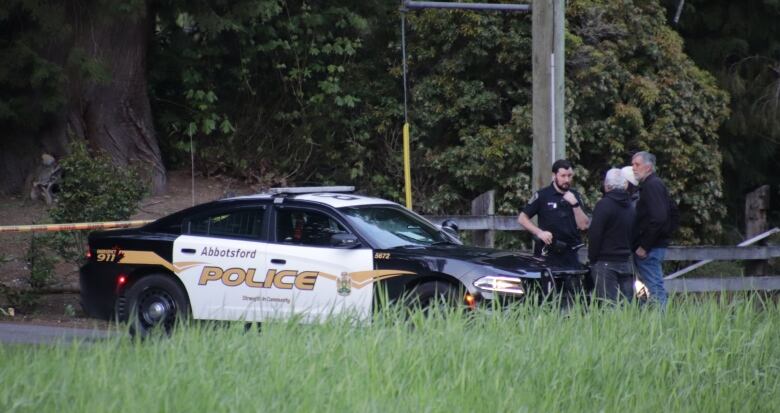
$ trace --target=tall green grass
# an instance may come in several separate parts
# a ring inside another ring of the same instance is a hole
[[[242,324],[219,327],[195,324],[178,330],[170,339],[154,338],[139,343],[123,336],[97,343],[75,343],[36,347],[0,346],[0,412],[149,412],[274,411],[435,412],[480,411],[490,412],[593,411],[624,412],[661,411],[732,412],[778,411],[780,407],[780,315],[778,304],[735,296],[728,301],[710,298],[676,301],[664,312],[632,306],[584,310],[580,307],[564,315],[555,309],[521,306],[505,312],[482,311],[466,315],[454,312],[428,317],[394,311],[385,312],[371,324],[360,326],[347,319],[335,319],[320,325],[266,323],[261,330],[245,332]]]

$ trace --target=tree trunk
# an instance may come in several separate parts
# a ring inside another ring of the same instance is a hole
[[[65,123],[58,133],[68,132],[72,136],[85,138],[93,148],[99,149],[110,155],[116,164],[124,166],[136,163],[150,180],[154,194],[165,190],[166,174],[153,125],[147,89],[146,65],[148,48],[153,34],[154,24],[154,15],[147,0],[144,5],[130,13],[122,13],[110,2],[91,1],[87,2],[73,1],[68,8],[68,20],[72,22],[73,36],[71,63],[74,56],[84,56],[80,64],[69,64]],[[94,76],[102,70],[106,72],[106,77]]]
[[[104,151],[120,166],[137,165],[149,181],[154,194],[165,190],[166,175],[153,125],[147,87],[146,69],[148,48],[153,35],[155,18],[151,8],[152,0],[138,1],[131,11],[122,10],[130,5],[126,2],[113,2],[102,0],[70,0],[54,5],[40,14],[53,13],[63,17],[65,24],[61,31],[61,37],[51,39],[37,53],[46,61],[60,65],[65,69],[62,96],[65,103],[60,113],[45,117],[23,130],[5,130],[5,136],[0,141],[0,193],[20,192],[26,195],[30,189],[30,183],[40,165],[41,153],[48,153],[59,159],[66,154],[68,141],[74,139],[86,139],[92,148]],[[19,76],[33,76],[28,73]]]

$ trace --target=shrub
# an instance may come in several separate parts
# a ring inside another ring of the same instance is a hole
[[[34,309],[37,304],[40,297],[39,290],[45,287],[51,280],[53,273],[54,259],[47,250],[45,237],[38,235],[34,235],[31,239],[29,247],[25,255],[25,260],[30,271],[29,275],[24,281],[25,285],[19,289],[0,282],[0,296],[4,296],[8,306],[24,312]]]
[[[70,148],[70,154],[60,163],[63,173],[58,200],[49,213],[54,223],[63,223],[122,220],[128,219],[137,209],[138,203],[146,193],[146,189],[137,171],[132,167],[124,168],[116,166],[106,154],[90,152],[82,141],[75,141]],[[62,257],[78,265],[84,261],[87,231],[55,232],[53,239],[55,248]]]
[[[55,259],[52,257],[43,237],[39,235],[34,235],[31,239],[30,244],[25,257],[30,273],[27,283],[34,290],[38,290],[43,288],[48,285],[52,278]]]

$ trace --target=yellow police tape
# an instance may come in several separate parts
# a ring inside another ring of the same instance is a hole
[[[23,225],[0,226],[0,233],[7,232],[47,232],[62,231],[83,230],[106,229],[137,227],[153,222],[153,220],[133,220],[130,221],[96,222],[73,223],[57,224]]]

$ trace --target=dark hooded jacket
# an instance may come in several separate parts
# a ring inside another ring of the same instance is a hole
[[[599,261],[627,261],[631,255],[631,244],[635,213],[630,194],[624,190],[611,190],[597,203],[593,211],[591,222],[588,231],[589,246],[588,251],[588,256],[591,263]]]

